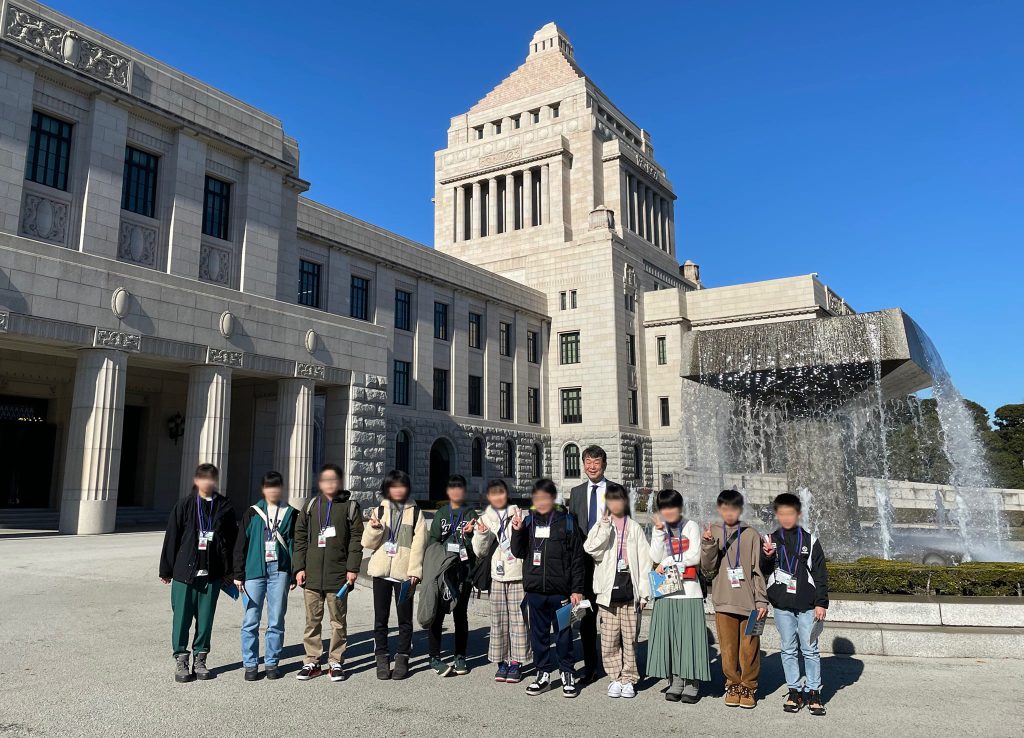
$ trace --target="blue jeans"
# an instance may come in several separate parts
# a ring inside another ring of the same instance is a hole
[[[283,645],[284,625],[289,590],[290,576],[289,571],[279,571],[277,562],[267,562],[267,577],[246,580],[244,585],[247,598],[241,631],[241,649],[244,668],[256,668],[259,660],[259,631],[264,599],[267,603],[267,619],[265,655],[264,662],[266,666],[277,666]]]
[[[774,621],[780,635],[782,661],[785,675],[789,688],[802,691],[800,663],[800,653],[803,656],[807,690],[821,690],[821,674],[819,649],[816,637],[812,639],[812,632],[815,622],[813,609],[801,611],[774,609]]]

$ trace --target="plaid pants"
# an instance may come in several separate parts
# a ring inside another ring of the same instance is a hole
[[[505,582],[493,581],[490,593],[490,635],[488,657],[492,663],[514,661],[524,664],[530,661],[530,651],[526,612],[524,606],[525,593],[521,581]]]
[[[611,682],[635,684],[639,681],[639,673],[636,660],[637,620],[637,612],[634,603],[630,602],[612,603],[608,606],[600,606],[600,631],[603,665]]]

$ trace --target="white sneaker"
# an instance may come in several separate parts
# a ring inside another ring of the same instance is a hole
[[[620,697],[630,699],[635,697],[635,690],[634,685],[630,683],[625,684],[621,685],[621,690]]]
[[[611,698],[618,698],[622,696],[623,689],[623,685],[616,681],[610,683],[607,690],[607,696]]]

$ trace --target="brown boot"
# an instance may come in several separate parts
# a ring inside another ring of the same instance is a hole
[[[756,696],[754,691],[745,687],[740,687],[739,692],[739,706],[746,709],[753,709],[756,705]]]
[[[726,688],[724,700],[726,706],[731,707],[739,706],[741,703],[740,693],[738,685],[728,685]]]

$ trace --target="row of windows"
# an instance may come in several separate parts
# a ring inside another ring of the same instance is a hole
[[[397,405],[410,405],[411,362],[394,360],[393,402]],[[436,367],[433,371],[433,410],[449,411],[449,370]],[[468,383],[467,411],[469,415],[483,416],[483,377],[469,374]],[[499,385],[499,411],[501,420],[512,420],[514,413],[514,390],[511,382],[501,381]],[[527,391],[528,422],[534,424],[540,423],[540,401],[539,388],[529,387]]]
[[[475,140],[480,140],[484,138],[487,132],[488,127],[491,135],[500,135],[504,129],[503,123],[503,119],[499,119],[487,124],[481,124],[473,128]],[[525,113],[526,119],[531,123],[535,125],[540,122],[541,108],[536,108]],[[523,121],[523,114],[518,114],[509,117],[511,130],[516,130],[521,128]],[[560,106],[557,102],[548,106],[550,119],[557,119],[560,115]]]
[[[412,443],[412,437],[408,431],[402,429],[396,437],[395,448],[396,452],[395,465],[397,469],[407,472],[411,471]],[[516,478],[516,447],[514,441],[508,440],[504,444],[500,461],[503,476],[507,478]],[[473,438],[471,458],[471,477],[484,477],[484,460],[485,456],[483,440],[478,437]],[[534,444],[532,450],[533,454],[532,463],[533,477],[543,477],[543,450],[540,444]]]
[[[72,125],[66,122],[37,111],[33,111],[26,162],[25,178],[30,181],[64,191],[68,190]],[[151,218],[155,217],[159,157],[131,146],[126,146],[124,159],[121,206],[124,210]],[[202,233],[224,240],[229,240],[231,183],[207,175],[205,179],[202,222]]]
[[[567,291],[563,291],[559,293],[559,306],[560,310],[573,309],[577,308],[577,290],[569,290]]]

